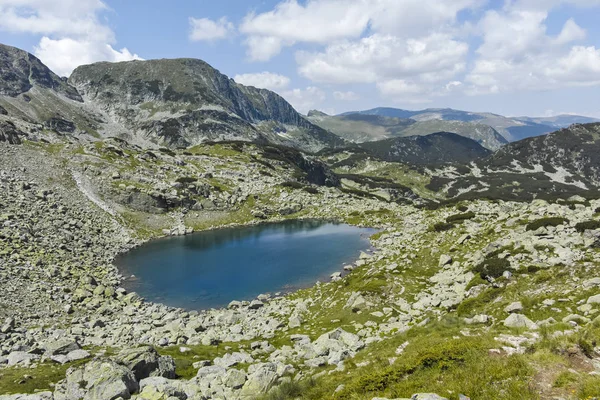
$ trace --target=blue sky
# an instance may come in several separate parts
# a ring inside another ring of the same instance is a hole
[[[134,59],[190,57],[202,59],[241,83],[268,88],[281,94],[301,112],[316,108],[331,113],[385,106],[413,109],[443,107],[517,115],[541,116],[562,113],[575,113],[600,117],[600,13],[600,0],[276,0],[174,1],[170,3],[156,0],[0,0],[0,42],[22,48],[35,54],[58,74],[67,75],[78,65],[104,60],[119,61]]]

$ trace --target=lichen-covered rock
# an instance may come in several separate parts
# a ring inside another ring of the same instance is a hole
[[[141,347],[126,349],[122,350],[115,358],[117,362],[124,365],[133,372],[137,381],[150,377],[161,377],[173,379],[176,377],[175,372],[175,365],[173,359],[169,356],[160,356],[153,346],[139,346]]]
[[[109,360],[94,360],[81,367],[72,367],[67,370],[66,377],[55,386],[54,397],[55,400],[71,400],[75,399],[92,400],[104,400],[129,399],[133,393],[137,391],[139,387],[134,375],[128,368],[113,361]]]

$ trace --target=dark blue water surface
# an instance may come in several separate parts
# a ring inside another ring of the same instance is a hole
[[[354,261],[362,250],[370,249],[368,238],[376,230],[314,220],[310,221],[290,221],[279,223],[205,231],[186,236],[161,239],[146,244],[118,257],[116,262],[125,276],[135,275],[124,282],[124,288],[138,293],[149,300],[187,309],[201,309],[224,306],[233,300],[250,300],[262,293],[272,293],[310,286],[318,280],[327,280],[330,274],[340,270],[343,264]]]

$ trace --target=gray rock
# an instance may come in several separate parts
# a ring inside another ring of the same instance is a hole
[[[115,358],[117,362],[125,366],[132,371],[137,381],[139,381],[145,378],[158,376],[172,379],[176,377],[174,360],[168,356],[164,357],[160,356],[152,346],[142,346],[137,348],[127,349],[120,352]]]
[[[176,399],[181,400],[187,400],[188,396],[185,391],[184,385],[182,381],[170,380],[163,377],[149,377],[140,381],[140,393],[139,397],[142,399],[155,400],[160,400],[165,399],[172,400]]]
[[[111,360],[94,360],[81,367],[72,367],[67,370],[66,377],[55,386],[54,397],[55,400],[71,400],[75,399],[92,400],[115,400],[121,398],[126,399],[130,399],[132,394],[138,391],[138,385],[132,372],[126,367]]]
[[[0,395],[0,400],[53,400],[54,398],[52,392],[40,392],[33,394],[24,394],[4,395]]]
[[[264,307],[264,303],[262,301],[258,300],[253,300],[250,304],[248,308],[254,310]]]
[[[22,351],[16,351],[10,353],[7,357],[8,362],[7,362],[9,366],[13,366],[18,365],[27,366],[31,364],[31,362],[40,359],[40,355],[32,354]]]
[[[420,394],[415,394],[414,393],[410,400],[448,400],[447,398],[439,396],[440,395],[429,393],[418,393]]]
[[[10,317],[6,319],[4,323],[0,329],[0,333],[1,333],[5,334],[10,332],[14,329],[15,325],[15,319]]]
[[[588,298],[587,303],[590,304],[600,304],[600,294],[596,295],[595,295]]]
[[[506,327],[513,328],[526,328],[532,330],[538,329],[538,326],[532,321],[524,315],[515,313],[510,315],[509,317],[505,319],[503,323]]]
[[[66,355],[70,352],[75,350],[79,350],[80,348],[79,344],[73,339],[64,338],[55,341],[46,343],[44,347],[46,352],[46,356],[61,355]]]
[[[451,263],[452,261],[452,257],[444,254],[440,256],[439,262],[439,266],[442,267]]]
[[[234,389],[238,389],[242,387],[245,383],[247,379],[247,375],[245,372],[235,369],[231,369],[227,371],[227,372],[223,380],[223,384],[228,387]]]
[[[522,311],[523,310],[523,306],[521,302],[519,300],[518,302],[514,302],[510,304],[506,307],[504,309],[505,312],[510,313],[518,313]]]
[[[66,357],[72,362],[72,361],[76,361],[88,358],[91,356],[89,352],[85,350],[81,349],[77,350],[74,350],[68,353]]]

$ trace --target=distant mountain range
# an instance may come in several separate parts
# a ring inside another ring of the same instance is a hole
[[[350,115],[371,115],[394,118],[411,119],[419,122],[435,120],[444,121],[459,121],[469,123],[475,123],[490,126],[510,142],[548,133],[575,123],[585,123],[600,122],[600,119],[586,117],[574,115],[562,115],[554,117],[542,117],[538,118],[528,117],[506,117],[498,114],[473,112],[450,109],[433,108],[414,111],[392,108],[381,107],[363,111],[348,112],[339,115],[343,117]]]
[[[479,123],[450,120],[450,121],[436,119],[417,121],[411,118],[391,117],[379,115],[355,113],[332,116],[316,111],[310,111],[307,118],[315,124],[343,138],[356,143],[368,142],[398,137],[421,136],[439,132],[452,132],[471,139],[491,150],[495,150],[509,142],[489,125]]]

